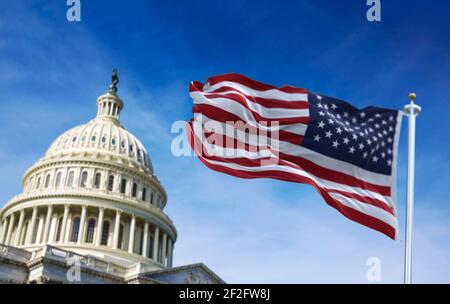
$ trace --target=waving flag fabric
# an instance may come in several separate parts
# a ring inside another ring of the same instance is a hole
[[[356,108],[345,101],[311,92],[305,89],[289,86],[277,87],[259,82],[238,74],[226,74],[209,78],[206,84],[191,82],[190,94],[194,102],[193,110],[194,116],[188,125],[190,143],[197,156],[208,168],[242,178],[269,178],[313,185],[327,203],[349,219],[379,231],[395,240],[397,233],[396,203],[395,190],[397,149],[402,116],[400,111],[376,107]]]

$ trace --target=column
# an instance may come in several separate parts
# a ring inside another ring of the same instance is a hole
[[[159,229],[157,226],[154,233],[153,246],[153,254],[152,259],[156,261],[157,261],[158,254],[159,238]]]
[[[129,242],[128,251],[130,253],[134,253],[134,249],[135,233],[136,218],[134,214],[132,216],[130,228]]]
[[[97,229],[95,245],[100,247],[101,243],[103,229],[104,215],[104,208],[102,207],[99,208],[99,213],[97,221]]]
[[[20,213],[19,221],[18,226],[16,233],[14,242],[14,246],[19,246],[20,244],[21,233],[23,228],[24,219],[25,215],[25,211],[23,208]]]
[[[2,233],[0,241],[0,244],[6,244],[6,240],[7,232],[9,225],[9,220],[11,220],[7,217],[6,219],[5,217],[4,223],[2,227]]]
[[[118,249],[119,233],[120,227],[120,223],[121,211],[117,210],[116,213],[114,230],[113,243],[113,249]]]
[[[161,262],[164,266],[165,264],[166,259],[167,245],[167,234],[165,231],[163,234],[162,243],[162,247]]]
[[[43,243],[47,243],[48,241],[49,232],[50,228],[51,219],[53,210],[53,206],[51,205],[49,205],[47,211],[46,217],[44,230],[43,237]]]
[[[28,245],[32,244],[36,221],[37,213],[37,207],[34,207],[33,210],[32,217],[30,222],[30,226],[28,228],[28,232],[26,238],[26,244]]]
[[[40,244],[42,242],[42,238],[44,226],[44,218],[42,215],[39,219],[38,226],[37,234],[35,243],[38,244]]]
[[[79,227],[77,244],[79,245],[82,243],[83,239],[84,230],[86,218],[87,206],[85,205],[83,205],[80,219],[80,223]]]
[[[148,236],[149,228],[149,224],[146,220],[144,226],[143,238],[143,242],[141,255],[144,257],[149,257],[147,256],[148,252],[148,245],[149,245],[148,241],[149,235]]]
[[[13,232],[14,221],[15,223],[15,217],[14,213],[10,215],[10,217],[9,224],[6,236],[5,245],[10,245],[12,230]]]
[[[2,244],[3,238],[4,225],[4,221],[3,220],[2,222],[0,218],[0,244]]]
[[[67,224],[70,211],[70,205],[66,204],[64,207],[64,209],[63,220],[61,230],[60,239],[59,241],[66,243],[68,242],[68,232],[67,234],[68,229],[67,228],[68,224]]]
[[[168,254],[167,263],[167,267],[171,268],[173,263],[173,242],[171,238],[169,238],[168,241]]]

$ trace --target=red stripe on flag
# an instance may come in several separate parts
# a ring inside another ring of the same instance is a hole
[[[265,91],[275,89],[282,92],[289,93],[305,93],[309,92],[306,89],[293,87],[288,85],[285,85],[281,87],[277,87],[256,81],[245,76],[240,74],[230,73],[216,76],[208,78],[208,85],[214,85],[218,83],[226,81],[235,82],[248,87],[255,90],[261,91]]]
[[[231,123],[242,122],[242,119],[234,114],[213,106],[207,105],[198,105],[193,107],[193,113],[197,113],[202,114],[213,120],[215,120],[224,123]],[[304,136],[300,135],[290,132],[282,130],[279,130],[279,134],[280,140],[286,141],[296,145],[301,145],[303,140]]]

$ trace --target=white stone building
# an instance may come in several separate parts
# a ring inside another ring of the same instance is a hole
[[[97,99],[98,111],[96,117],[89,122],[66,131],[53,142],[43,157],[23,174],[23,193],[12,198],[0,211],[0,282],[13,283],[81,283],[225,283],[203,264],[173,267],[173,252],[177,234],[174,224],[164,212],[168,195],[155,175],[147,151],[138,139],[120,125],[119,116],[124,105],[116,92],[117,77],[113,75],[113,82],[108,92]]]

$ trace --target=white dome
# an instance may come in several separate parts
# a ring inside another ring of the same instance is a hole
[[[154,174],[147,150],[137,138],[123,128],[119,121],[119,114],[123,107],[123,103],[116,93],[114,81],[108,92],[97,99],[98,109],[96,117],[87,123],[73,128],[63,133],[52,143],[44,156],[24,173],[23,180],[24,191],[10,200],[0,211],[0,241],[31,251],[39,250],[45,243],[57,244],[59,248],[97,257],[126,266],[135,263],[143,263],[156,269],[171,267],[173,246],[178,235],[172,221],[164,212],[167,201],[166,192]]]
[[[45,154],[44,159],[58,157],[69,154],[77,154],[80,152],[86,155],[100,153],[109,155],[113,160],[115,159],[127,162],[147,172],[153,173],[153,168],[146,149],[140,141],[133,135],[122,127],[118,119],[120,111],[123,107],[123,103],[117,95],[108,93],[98,98],[99,111],[96,118],[85,124],[73,128],[60,135],[51,145]]]
[[[105,153],[126,160],[133,163],[144,170],[153,173],[153,169],[146,149],[138,139],[119,124],[109,119],[95,118],[88,123],[73,128],[65,132],[56,139],[51,145],[43,158],[50,158],[59,157],[66,154],[76,154],[77,152],[88,153]]]

